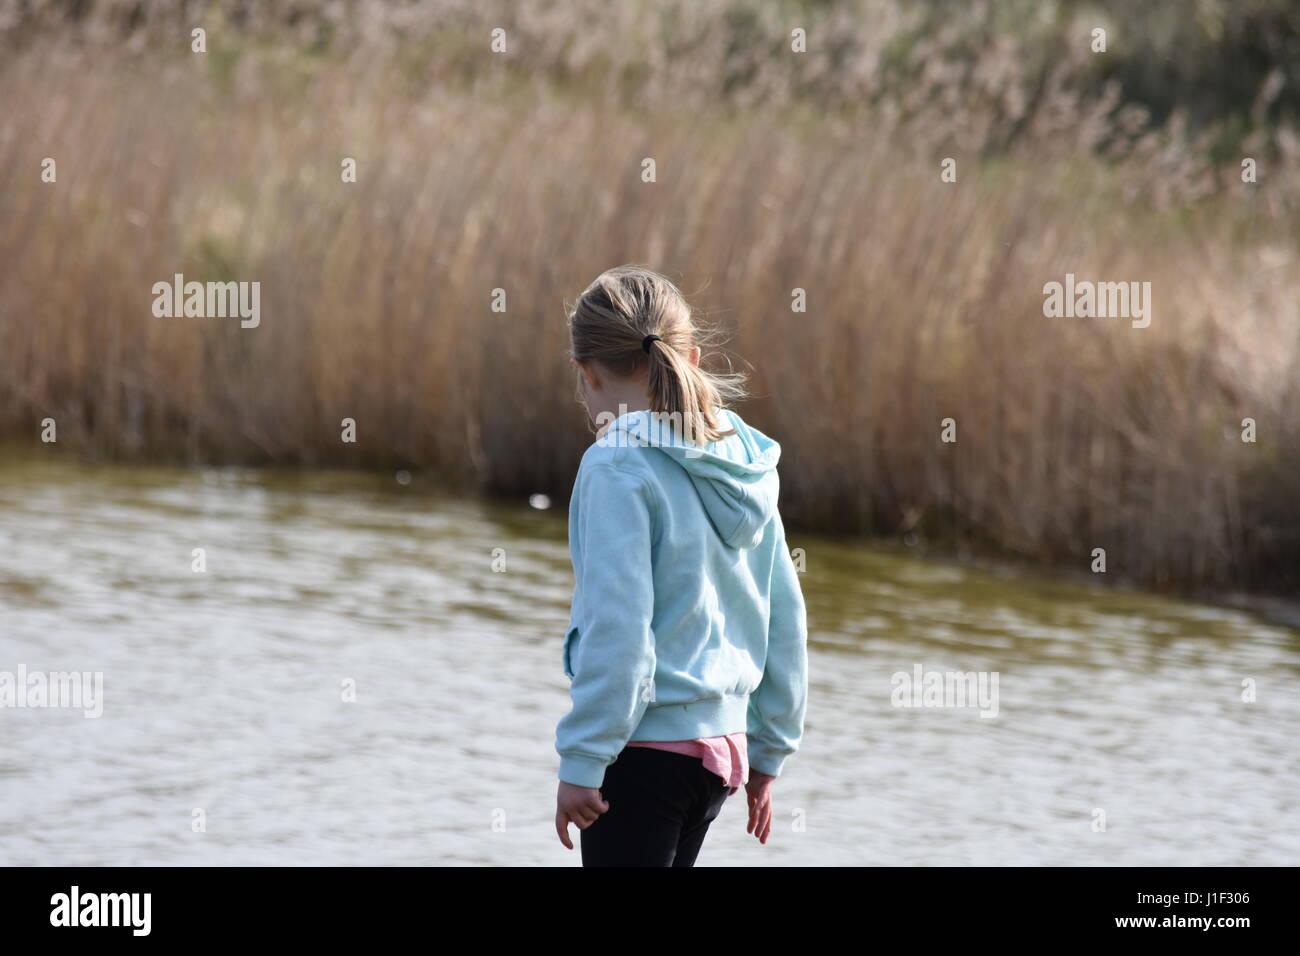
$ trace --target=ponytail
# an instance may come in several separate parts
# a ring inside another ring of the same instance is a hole
[[[723,430],[720,413],[728,403],[744,398],[743,373],[713,373],[691,362],[688,355],[703,339],[692,320],[691,310],[682,293],[666,278],[650,270],[635,266],[621,266],[601,274],[581,296],[568,318],[574,360],[596,362],[624,377],[646,364],[651,411],[680,420],[683,437],[693,444],[704,445],[734,433],[734,429]]]
[[[696,444],[706,444],[733,433],[734,429],[722,430],[719,413],[724,406],[718,387],[709,373],[700,369],[675,349],[660,340],[651,344],[649,351],[649,389],[653,411],[680,417],[684,437]]]

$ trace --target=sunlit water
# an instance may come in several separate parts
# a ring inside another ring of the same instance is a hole
[[[96,720],[62,709],[0,709],[0,862],[11,864],[578,864],[554,834],[555,724],[569,706],[560,653],[572,584],[562,512],[445,499],[415,480],[403,489],[388,476],[149,470],[8,462],[0,465],[0,671],[103,671],[104,713]],[[869,864],[1294,864],[1300,860],[1297,810],[1300,634],[1241,613],[1079,585],[969,569],[791,535],[806,552],[812,689],[804,745],[777,784],[777,823],[767,847],[746,836],[743,794],[731,798],[706,840],[698,865]],[[891,675],[923,668],[999,673],[999,714],[985,719],[974,709],[893,707]],[[193,548],[205,549],[206,573],[192,572]],[[343,682],[355,681],[356,702],[342,702]],[[196,807],[206,815],[206,833],[191,829]],[[1242,701],[1244,680],[1254,681],[1256,702]],[[494,548],[504,551],[505,572],[493,571]]]

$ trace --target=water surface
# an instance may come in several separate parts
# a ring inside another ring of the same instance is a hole
[[[123,468],[12,460],[0,464],[0,670],[103,672],[104,716],[63,709],[0,709],[0,864],[578,864],[554,837],[555,724],[569,706],[560,655],[572,584],[562,511],[452,499],[384,475]],[[777,824],[765,848],[746,835],[743,795],[732,797],[712,829],[697,864],[1141,865],[1294,864],[1300,859],[1295,733],[1300,723],[1300,633],[1242,613],[1044,578],[932,562],[791,533],[791,545],[805,549],[812,691],[804,745],[777,784]],[[990,720],[971,708],[897,708],[891,702],[891,675],[924,669],[999,673],[999,714]],[[193,548],[205,549],[206,573],[192,572]],[[1258,700],[1242,702],[1243,680],[1254,680]],[[205,812],[206,832],[192,831],[194,809]],[[342,702],[343,682],[355,682],[356,702]]]

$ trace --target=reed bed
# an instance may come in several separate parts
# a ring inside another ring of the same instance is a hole
[[[680,110],[585,94],[583,83],[533,82],[508,71],[459,85],[429,82],[396,52],[364,45],[315,57],[280,44],[202,55],[40,40],[0,67],[9,102],[0,126],[0,437],[36,445],[43,418],[58,422],[58,448],[115,459],[412,469],[448,485],[505,494],[566,494],[588,435],[566,358],[565,305],[604,267],[638,261],[669,274],[731,339],[710,361],[750,370],[753,396],[741,413],[783,443],[782,507],[791,528],[891,537],[1087,570],[1093,548],[1106,548],[1108,574],[1163,589],[1294,587],[1300,562],[1297,250],[1287,215],[1295,196],[1283,173],[1253,187],[1204,169],[1214,185],[1193,203],[1177,197],[1193,160],[1151,139],[1112,159],[1035,136],[988,156],[980,142],[958,157],[958,182],[939,179],[946,141],[894,135],[900,127],[869,113],[837,116],[795,101]],[[179,273],[199,281],[260,281],[262,325],[244,330],[236,319],[154,317],[152,285]],[[1151,282],[1153,320],[1045,318],[1042,286],[1069,273],[1083,279]],[[40,182],[42,158],[57,159],[57,183]],[[357,159],[358,182],[341,181],[342,158]],[[342,419],[357,421],[357,443],[341,441]],[[657,182],[641,181],[643,158],[656,160]],[[1256,421],[1258,441],[1242,442],[1242,419]],[[807,312],[792,312],[792,290],[806,290]],[[944,419],[955,421],[957,442],[941,441]],[[492,312],[494,289],[505,290],[506,312]]]

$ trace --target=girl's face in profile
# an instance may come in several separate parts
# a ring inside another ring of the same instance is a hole
[[[576,373],[576,398],[586,412],[592,432],[598,433],[598,417],[607,411],[608,402],[603,383],[589,364],[573,361],[573,365]]]
[[[590,386],[585,375],[577,362],[573,362],[576,378],[576,396],[579,403],[587,413],[590,420],[594,423],[594,414],[591,401]]]
[[[627,378],[619,378],[607,369],[592,362],[575,362],[574,364],[578,373],[578,400],[586,410],[593,429],[606,423],[624,412],[648,407],[648,399],[644,372]]]
[[[580,362],[574,359],[569,359],[577,372],[577,399],[586,410],[593,428],[597,427],[599,419],[603,416],[607,422],[626,412],[649,408],[651,403],[648,388],[648,368],[644,363],[629,377],[617,377],[609,369],[594,362]],[[693,346],[685,356],[692,365],[699,366],[701,351],[698,346]]]

